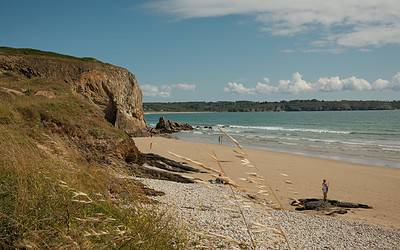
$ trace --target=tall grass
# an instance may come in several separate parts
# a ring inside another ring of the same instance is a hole
[[[78,153],[76,144],[44,125],[41,120],[45,118],[64,128],[86,133],[93,137],[122,138],[127,136],[106,122],[101,113],[79,97],[73,95],[66,91],[59,95],[58,88],[66,88],[66,86],[50,83],[45,87],[57,92],[57,98],[51,99],[34,96],[25,96],[17,97],[1,96],[0,101],[0,249],[181,249],[185,247],[186,238],[182,230],[176,226],[175,220],[156,209],[152,209],[153,203],[144,195],[145,190],[142,184],[134,180],[117,178],[118,174],[129,175],[126,169],[116,166],[100,166],[96,164],[90,164]],[[33,80],[20,87],[36,89],[42,85]]]
[[[140,195],[140,186],[134,180],[118,179],[107,169],[96,167],[74,165],[65,163],[47,155],[35,145],[31,139],[2,126],[0,132],[0,249],[31,248],[35,249],[52,248],[61,248],[108,249],[112,248],[133,249],[178,249],[184,247],[184,236],[174,226],[174,222],[164,215],[153,210],[145,209],[140,206],[141,202],[146,202],[146,198]]]

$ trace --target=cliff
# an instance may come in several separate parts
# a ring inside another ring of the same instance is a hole
[[[134,76],[125,69],[100,62],[91,58],[79,58],[34,50],[0,48],[0,249],[32,248],[39,249],[115,249],[175,249],[178,244],[184,243],[184,237],[180,237],[178,228],[156,211],[133,209],[143,207],[142,203],[153,202],[146,196],[163,194],[145,186],[136,177],[161,179],[189,183],[194,181],[180,174],[200,171],[194,168],[154,154],[145,154],[139,151],[132,136],[147,133],[146,125],[143,116],[141,92]]]
[[[132,135],[141,135],[146,131],[146,127],[142,105],[142,94],[135,76],[126,69],[108,64],[103,63],[91,58],[76,58],[53,53],[27,49],[22,49],[0,48],[0,73],[12,75],[21,79],[46,79],[60,83],[65,83],[69,84],[72,91],[85,97],[104,112],[104,117],[117,128],[119,128]]]
[[[59,151],[61,147],[64,154],[72,149],[71,157],[79,158],[88,163],[106,167],[111,165],[122,166],[129,169],[138,176],[186,182],[192,182],[176,173],[197,170],[159,156],[142,154],[137,148],[131,137],[145,135],[149,133],[146,126],[142,106],[142,95],[138,84],[134,76],[128,70],[89,58],[77,58],[53,53],[27,49],[20,49],[0,48],[0,125],[26,136],[30,140],[47,148],[54,148],[56,157],[60,158]],[[47,145],[49,140],[53,141],[57,138],[63,146]]]

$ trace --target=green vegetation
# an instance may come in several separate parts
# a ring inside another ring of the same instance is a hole
[[[131,174],[127,168],[109,163],[105,160],[103,150],[109,146],[109,141],[120,140],[127,138],[126,134],[112,126],[104,118],[104,114],[81,96],[72,94],[69,84],[51,82],[41,79],[26,79],[22,81],[14,81],[12,75],[5,76],[0,74],[0,87],[16,90],[23,94],[9,94],[0,90],[0,249],[57,249],[61,248],[72,249],[182,249],[185,244],[185,236],[175,225],[175,221],[163,212],[154,208],[155,204],[145,196],[147,191],[139,181],[117,177]],[[51,98],[34,95],[38,90],[55,92],[56,98]],[[102,146],[101,141],[106,141]]]
[[[60,54],[52,52],[44,51],[28,48],[21,48],[1,47],[0,45],[0,54],[5,55],[27,55],[40,56],[53,57],[61,59],[70,59],[86,61],[97,61],[97,59],[89,57],[85,57],[81,58],[67,55]]]
[[[331,111],[354,110],[387,110],[400,109],[400,101],[349,101],[345,100],[339,101],[321,101],[313,99],[314,100],[295,100],[291,101],[269,102],[235,101],[237,102],[220,101],[218,102],[174,102],[162,103],[158,102],[144,103],[144,111],[147,112],[162,112],[160,111],[169,112],[256,112],[279,111]]]

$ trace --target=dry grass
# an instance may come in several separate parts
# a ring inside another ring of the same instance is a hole
[[[247,172],[246,174],[251,177],[246,178],[242,177],[240,179],[247,182],[257,184],[258,190],[257,195],[268,196],[270,192],[274,198],[278,204],[277,204],[279,209],[283,210],[283,207],[279,199],[274,191],[270,185],[266,182],[265,178],[261,176],[255,172]],[[282,227],[278,224],[278,229],[273,228],[269,228],[264,225],[257,223],[253,223],[252,228],[249,228],[248,224],[245,217],[243,215],[243,219],[246,225],[247,230],[251,238],[251,233],[249,232],[257,233],[266,231],[268,229],[284,238],[287,245],[290,250],[291,246],[289,243],[288,238],[285,232]],[[243,147],[238,141],[223,130],[219,128],[220,131],[230,139],[237,148],[232,150],[241,160],[241,164],[247,167],[255,168],[257,171],[258,169],[256,166],[252,165],[250,160],[246,158],[247,156],[246,152],[245,152]],[[252,240],[252,246],[255,250],[255,241]],[[292,184],[291,180],[286,180],[286,184]],[[261,182],[266,185],[258,185],[260,181]],[[264,190],[265,187],[267,187],[269,191]],[[287,177],[289,175],[283,174],[282,175]],[[216,163],[220,164],[219,162]]]
[[[116,178],[115,171],[128,175],[125,169],[106,167],[90,163],[77,153],[77,146],[52,130],[62,128],[72,134],[77,128],[87,133],[93,138],[123,138],[127,136],[106,122],[102,113],[83,99],[70,93],[68,86],[61,83],[43,83],[39,78],[17,83],[10,82],[3,86],[15,89],[33,91],[44,89],[56,92],[58,98],[51,99],[28,95],[14,97],[9,95],[0,95],[0,249],[165,249],[183,249],[187,239],[174,220],[163,213],[153,209],[147,198],[143,194],[143,186],[135,180]],[[51,129],[43,125],[42,119],[50,119],[57,126]],[[146,207],[142,206],[145,201]]]
[[[1,126],[0,131],[0,182],[1,186],[0,197],[0,249],[29,248],[37,249],[50,248],[65,248],[69,249],[82,248],[98,249],[111,248],[142,249],[174,249],[183,247],[183,239],[171,220],[163,215],[141,207],[140,203],[144,198],[137,195],[139,187],[133,180],[120,180],[112,176],[107,169],[82,165],[66,164],[44,154],[31,139]],[[123,208],[129,205],[129,209]]]

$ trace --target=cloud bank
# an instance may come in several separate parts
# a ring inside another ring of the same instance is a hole
[[[324,92],[347,91],[384,91],[382,90],[400,91],[400,72],[394,75],[391,80],[378,79],[372,83],[364,79],[353,76],[346,78],[340,78],[339,76],[331,77],[321,77],[315,82],[307,82],[299,72],[293,73],[292,80],[279,80],[277,84],[272,84],[268,78],[264,78],[264,82],[257,82],[255,87],[248,87],[241,83],[234,82],[230,82],[224,87],[224,91],[239,94],[271,94],[275,93],[296,94],[311,92]]]
[[[319,37],[310,44],[314,47],[354,47],[358,48],[372,46],[382,46],[388,44],[400,44],[400,1],[396,0],[338,0],[332,1],[314,0],[202,0],[155,0],[147,4],[148,8],[170,14],[182,19],[211,17],[231,15],[241,15],[252,16],[261,26],[261,30],[268,32],[276,36],[290,36],[318,31]]]
[[[194,84],[179,83],[172,86],[172,87],[180,90],[189,91],[195,91],[196,89],[196,85]]]
[[[158,86],[149,84],[145,84],[141,86],[141,91],[142,89],[143,96],[150,97],[169,97],[174,89],[182,91],[195,91],[196,89],[196,85],[194,84],[180,83],[172,85],[166,85]]]

